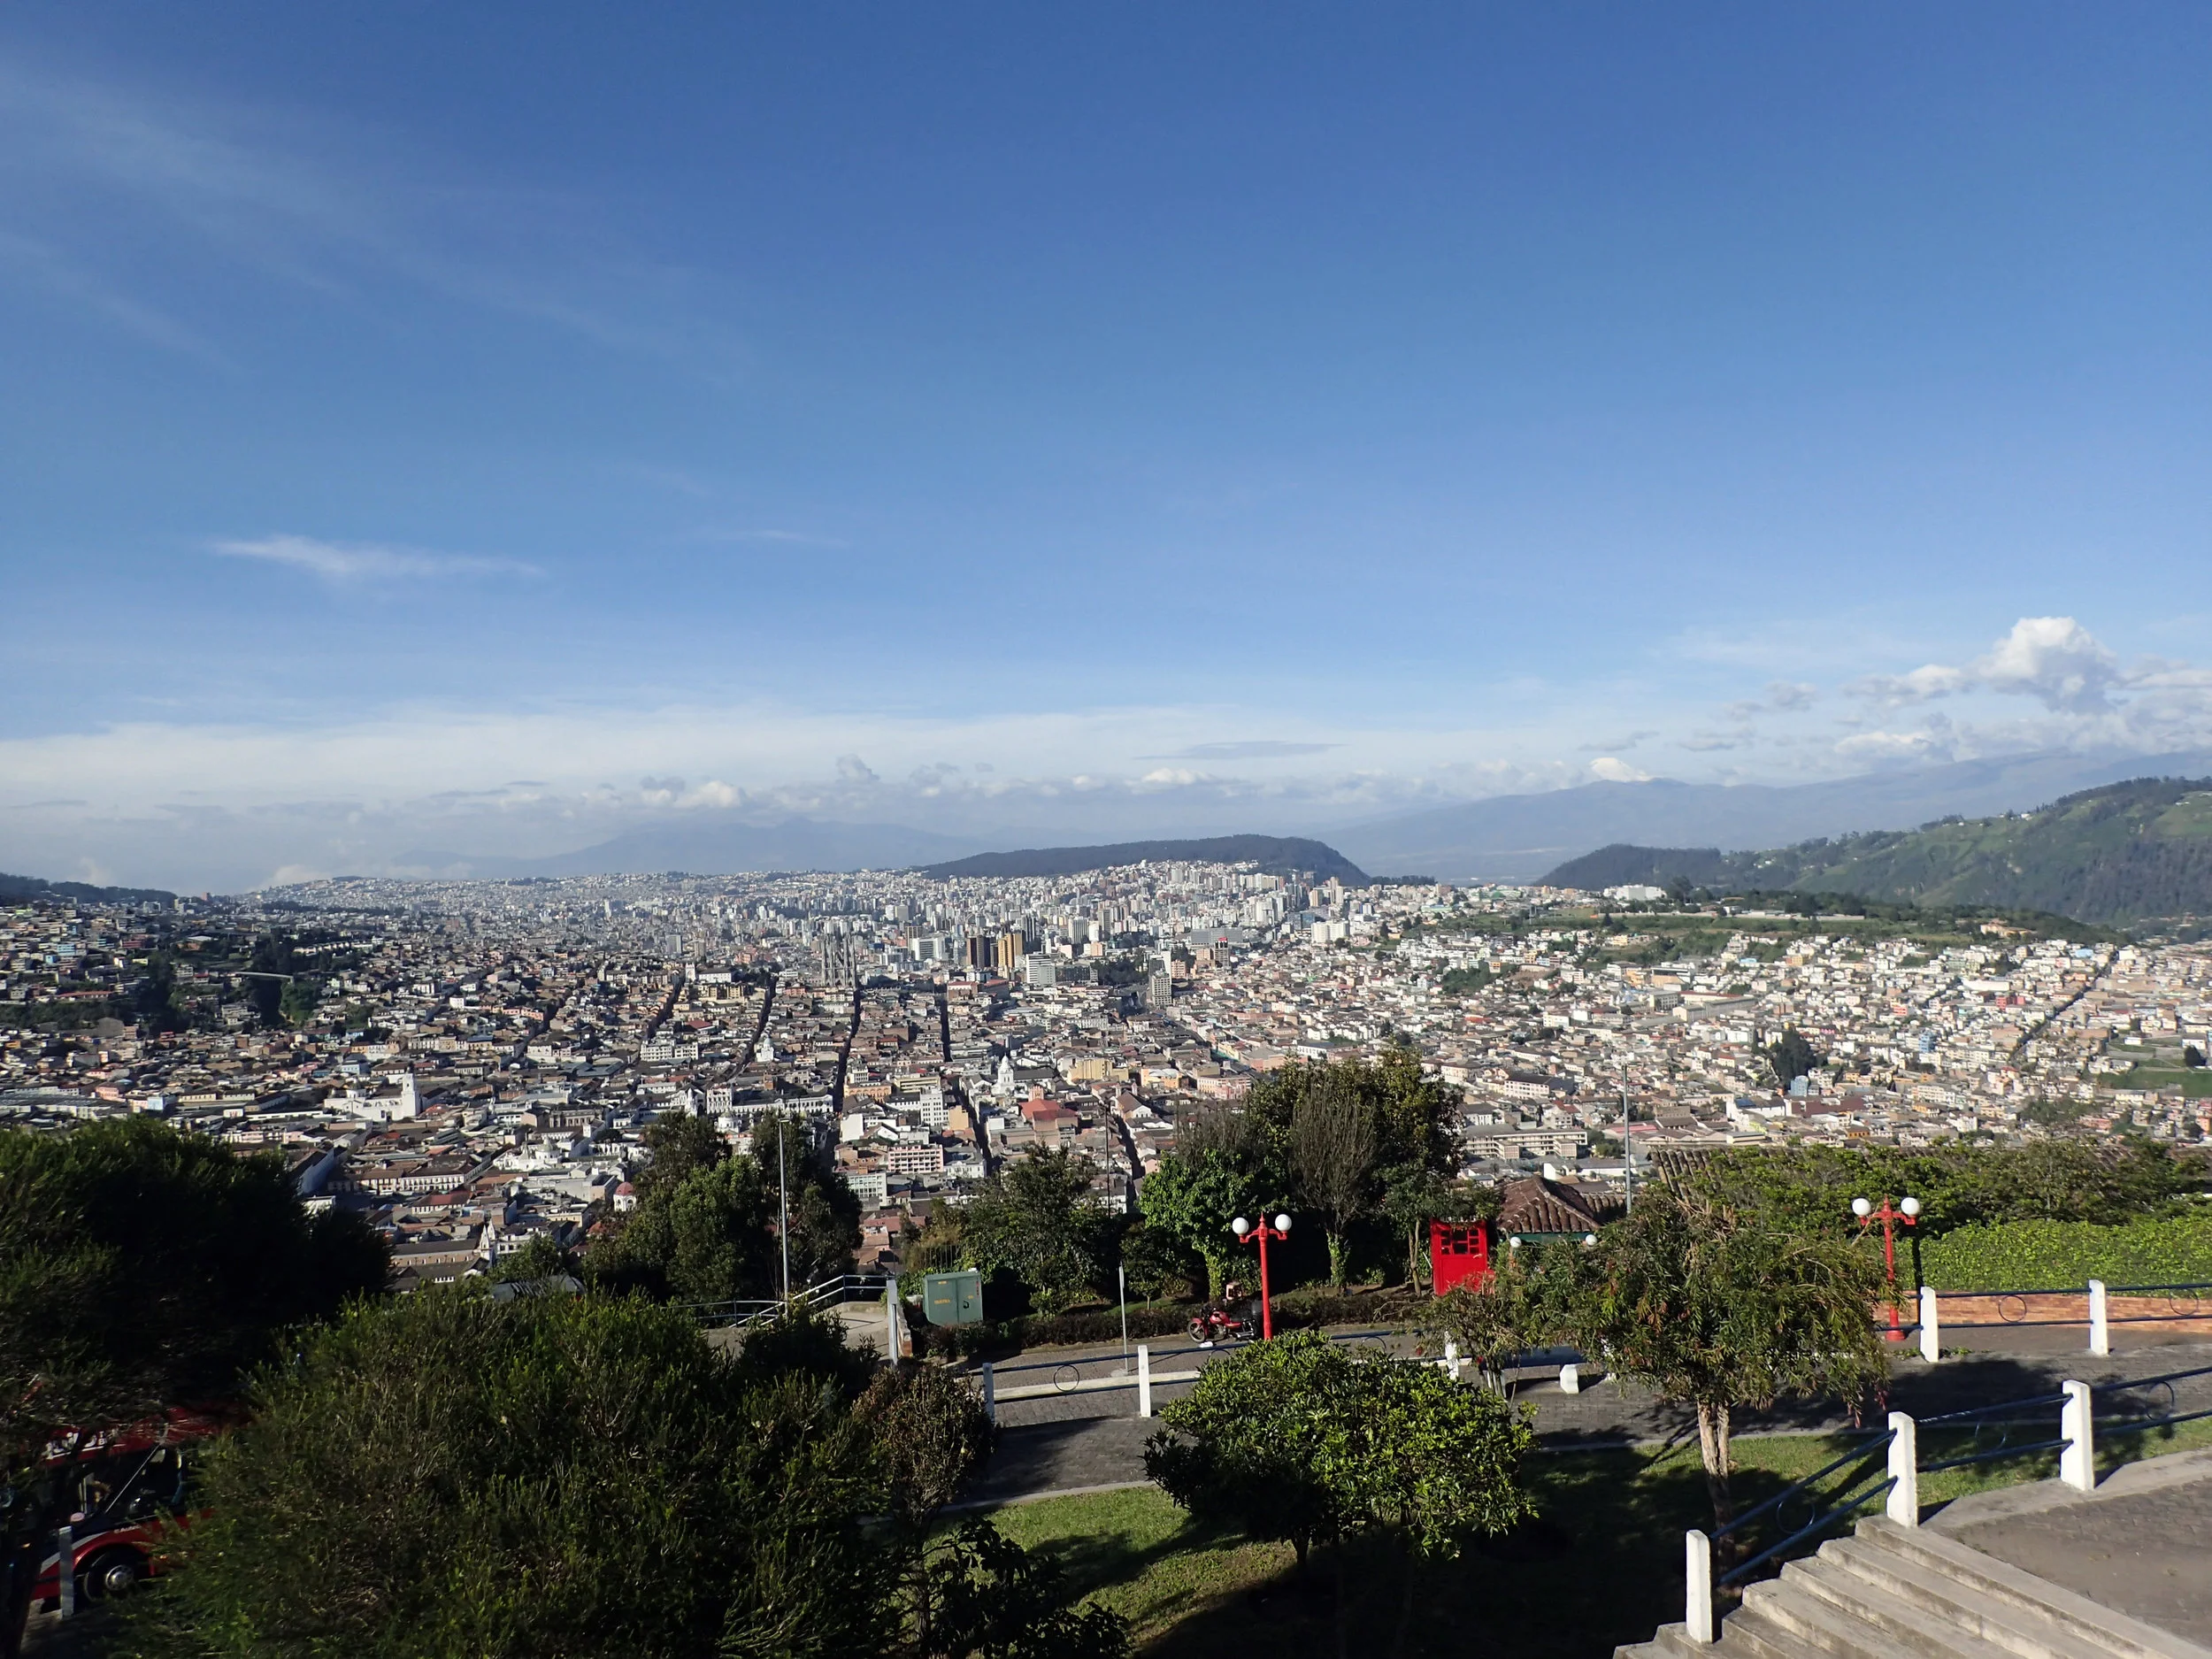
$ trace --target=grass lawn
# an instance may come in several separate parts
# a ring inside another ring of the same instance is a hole
[[[1536,1524],[1423,1571],[1409,1583],[1401,1561],[1386,1548],[1356,1549],[1345,1560],[1345,1649],[1368,1659],[1388,1659],[1405,1616],[1404,1654],[1604,1659],[1617,1644],[1647,1640],[1658,1624],[1681,1618],[1682,1532],[1712,1521],[1694,1445],[1664,1451],[1627,1450],[1537,1455],[1526,1471],[1541,1517]],[[1156,1489],[1146,1488],[1011,1505],[994,1517],[1005,1533],[1060,1561],[1077,1589],[1129,1618],[1141,1650],[1156,1659],[1215,1655],[1256,1643],[1272,1659],[1338,1654],[1334,1563],[1317,1556],[1301,1583],[1290,1546],[1201,1532]],[[1736,1503],[1746,1508],[1810,1474],[1854,1444],[1844,1437],[1783,1436],[1737,1441]],[[1924,1504],[2055,1472],[2055,1458],[2021,1458],[1930,1476],[1921,1483]],[[2212,1422],[2202,1421],[2109,1444],[2099,1460],[2108,1469],[2135,1457],[2212,1445]],[[1924,1462],[1946,1455],[1931,1434],[1922,1442]]]

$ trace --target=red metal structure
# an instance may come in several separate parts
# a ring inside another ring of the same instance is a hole
[[[1479,1289],[1491,1275],[1488,1232],[1484,1223],[1431,1221],[1429,1228],[1429,1248],[1434,1294],[1441,1296],[1462,1285]]]
[[[1889,1341],[1903,1340],[1897,1295],[1894,1245],[1894,1226],[1899,1221],[1909,1226],[1915,1225],[1922,1207],[1916,1198],[1907,1196],[1895,1207],[1886,1195],[1878,1210],[1865,1198],[1854,1199],[1851,1208],[1862,1225],[1863,1235],[1877,1219],[1882,1224],[1889,1307],[1889,1328],[1886,1334]]]
[[[1240,1216],[1231,1223],[1232,1230],[1241,1242],[1256,1242],[1259,1255],[1263,1340],[1271,1340],[1271,1303],[1267,1251],[1268,1241],[1287,1240],[1292,1217],[1286,1213],[1276,1216],[1271,1227],[1264,1213],[1256,1225]]]

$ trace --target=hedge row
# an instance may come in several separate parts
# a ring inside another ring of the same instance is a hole
[[[2033,1220],[1962,1226],[1924,1243],[1920,1261],[1924,1282],[1940,1290],[2054,1289],[2080,1286],[2093,1278],[2113,1286],[2212,1282],[2212,1209],[2176,1217],[2115,1225]]]

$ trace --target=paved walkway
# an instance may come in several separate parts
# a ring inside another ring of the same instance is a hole
[[[999,1450],[969,1493],[971,1502],[1001,1502],[1056,1492],[1142,1481],[1142,1444],[1160,1425],[1135,1418],[1133,1390],[1003,1401]],[[2212,1343],[2152,1345],[2099,1360],[2080,1353],[1968,1354],[1930,1366],[1914,1356],[1893,1360],[1890,1406],[1921,1417],[2053,1393],[2068,1379],[2100,1384],[2212,1364]],[[1534,1407],[1538,1435],[1548,1448],[1671,1443],[1694,1438],[1694,1413],[1606,1378],[1567,1395],[1551,1380],[1520,1383],[1515,1396]],[[1816,1432],[1851,1426],[1848,1416],[1835,1401],[1783,1403],[1769,1412],[1739,1414],[1733,1427],[1737,1434]],[[1055,1362],[1030,1356],[1036,1371],[996,1370],[1000,1386],[1103,1378],[1120,1362],[1117,1350]],[[2174,1393],[2113,1402],[2112,1409],[2145,1415],[2212,1408],[2212,1376],[2175,1384]],[[1157,1370],[1210,1363],[1229,1349],[1159,1360]],[[1155,1387],[1155,1409],[1188,1390],[1188,1384]]]
[[[2173,1455],[2123,1467],[2107,1478],[2095,1493],[2084,1495],[2054,1480],[1978,1494],[1949,1506],[1929,1525],[1986,1554],[2193,1642],[2212,1648],[2212,1452]]]

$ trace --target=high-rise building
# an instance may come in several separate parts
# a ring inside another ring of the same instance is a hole
[[[1025,931],[1009,930],[997,938],[994,965],[1000,973],[1010,976],[1017,971],[1022,960],[1028,953],[1028,942]]]

